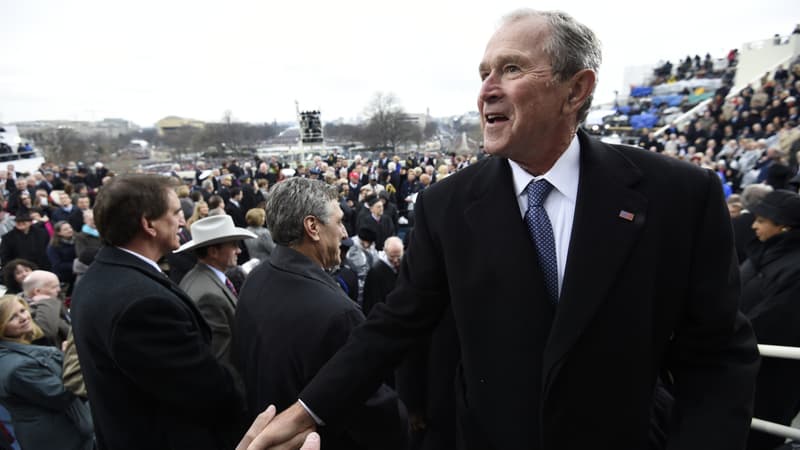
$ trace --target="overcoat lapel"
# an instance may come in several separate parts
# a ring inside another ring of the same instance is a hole
[[[607,295],[637,240],[646,220],[647,199],[634,188],[642,176],[641,171],[613,147],[590,140],[582,131],[579,135],[581,151],[580,177],[572,231],[562,291],[554,323],[543,357],[543,367],[544,393],[556,375],[560,364],[598,310],[607,301]]]
[[[103,247],[98,254],[96,259],[108,264],[126,266],[132,269],[136,270],[169,290],[179,298],[192,312],[198,320],[201,330],[207,341],[210,341],[211,335],[211,330],[197,307],[190,297],[163,273],[157,271],[136,257],[124,251],[114,247]]]
[[[515,287],[514,292],[518,294],[513,299],[503,298],[502,302],[517,301],[531,302],[536,295],[545,295],[544,281],[540,270],[534,246],[522,218],[516,198],[510,166],[506,158],[492,157],[487,163],[486,169],[474,182],[470,194],[473,200],[465,210],[465,222],[471,229],[471,235],[479,238],[468,245],[477,246],[476,254],[481,255],[482,261],[476,261],[476,264],[491,265],[493,270],[504,275],[504,283]],[[498,287],[487,286],[489,293]]]

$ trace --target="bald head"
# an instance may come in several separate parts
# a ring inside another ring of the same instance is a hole
[[[395,270],[399,270],[400,265],[404,252],[403,244],[401,239],[395,236],[386,239],[384,243],[384,251],[390,263]]]
[[[38,297],[57,297],[60,291],[60,283],[58,277],[52,272],[41,270],[34,270],[23,281],[22,286],[25,296],[31,299]]]

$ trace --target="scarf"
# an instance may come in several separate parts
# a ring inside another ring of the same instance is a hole
[[[99,238],[99,233],[96,229],[91,227],[87,224],[84,224],[81,229],[81,233],[82,232],[91,236]]]

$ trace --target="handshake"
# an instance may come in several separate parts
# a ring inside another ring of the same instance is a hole
[[[276,416],[276,409],[274,405],[270,405],[265,411],[258,415],[242,439],[237,446],[235,450],[262,450],[273,449],[284,450],[297,449],[297,447],[302,441],[302,445],[298,450],[320,450],[320,436],[313,430],[313,426],[307,428],[279,445],[275,445],[274,442],[270,442],[262,433]]]

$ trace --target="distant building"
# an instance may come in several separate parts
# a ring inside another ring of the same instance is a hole
[[[15,123],[20,134],[41,131],[49,129],[55,129],[64,128],[71,129],[81,135],[89,136],[98,135],[98,134],[110,137],[115,137],[141,129],[137,125],[130,121],[118,118],[108,118],[96,122],[84,121],[50,120],[19,122]]]
[[[164,136],[170,133],[185,127],[192,127],[202,129],[205,127],[205,123],[201,121],[192,119],[184,118],[176,116],[168,116],[156,122],[156,128],[159,136]]]

